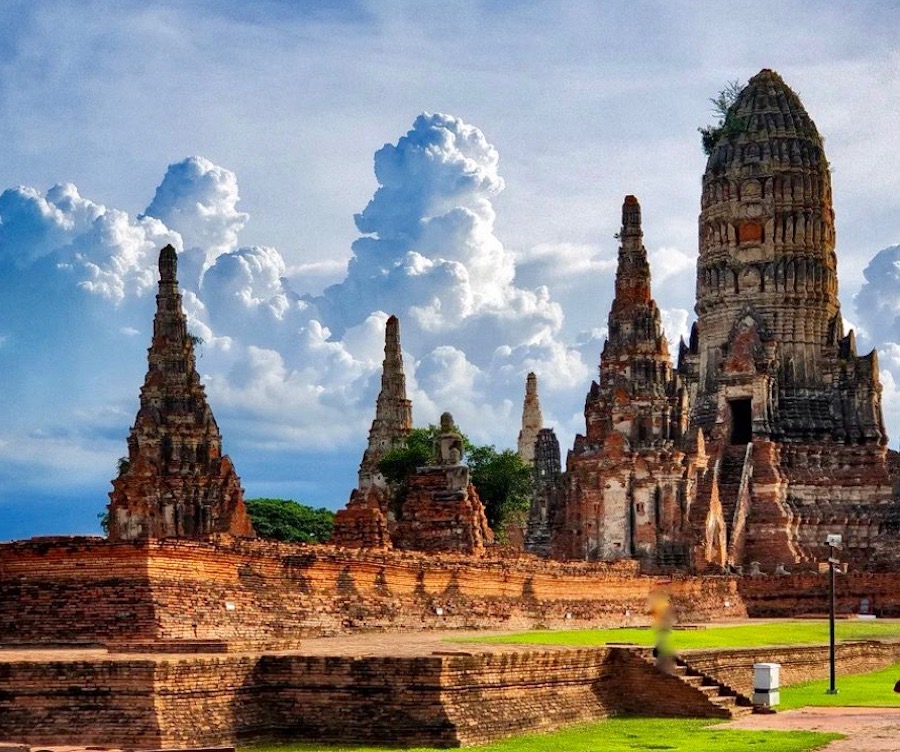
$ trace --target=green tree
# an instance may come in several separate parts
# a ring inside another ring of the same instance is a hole
[[[518,454],[511,450],[497,451],[494,446],[474,446],[464,435],[465,461],[469,466],[471,482],[475,485],[484,504],[489,523],[494,531],[500,533],[512,515],[527,511],[530,505],[533,485],[533,469],[519,458]],[[440,432],[439,426],[431,425],[427,428],[413,429],[403,446],[388,452],[379,464],[379,469],[386,480],[397,488],[395,502],[403,497],[407,479],[418,467],[434,462],[434,440]],[[394,509],[398,519],[402,517],[402,509]]]
[[[416,471],[417,467],[427,465],[433,462],[434,448],[434,441],[439,429],[436,425],[431,425],[427,428],[414,428],[406,438],[405,444],[386,453],[379,463],[379,471],[389,483],[395,486],[404,485],[408,476]]]
[[[530,508],[534,481],[534,472],[532,467],[521,459],[517,453],[509,449],[498,452],[494,446],[476,446],[469,451],[467,461],[471,471],[471,480],[477,489],[485,508],[488,521],[494,531],[500,534],[505,528],[506,523],[514,517],[523,515]]]
[[[722,135],[734,135],[744,129],[745,125],[744,120],[736,115],[733,108],[743,87],[737,79],[726,83],[725,87],[714,97],[708,99],[712,106],[711,110],[719,118],[717,124],[704,127],[698,129],[701,134],[703,150],[707,155],[711,154],[716,144]]]
[[[290,500],[266,498],[246,500],[247,510],[257,534],[260,538],[291,542],[324,543],[328,541],[333,529],[334,512],[325,508],[315,508]]]

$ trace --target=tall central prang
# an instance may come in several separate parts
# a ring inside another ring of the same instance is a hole
[[[813,565],[828,555],[827,534],[842,534],[845,560],[875,569],[896,560],[900,511],[890,467],[900,465],[895,452],[888,462],[876,352],[858,356],[853,331],[845,335],[837,295],[837,267],[830,175],[821,137],[799,98],[776,73],[766,69],[754,76],[736,98],[718,129],[712,129],[709,157],[702,182],[695,322],[688,343],[681,342],[676,370],[671,370],[658,310],[651,297],[649,267],[641,239],[639,206],[633,196],[625,199],[615,291],[598,382],[592,385],[586,405],[586,435],[577,437],[563,477],[564,507],[553,530],[553,552],[567,558],[638,557],[655,566],[691,566],[698,570],[746,566]]]
[[[729,129],[720,136],[709,157],[702,189],[696,305],[698,343],[694,423],[736,444],[757,436],[783,441],[845,441],[853,443],[885,443],[875,354],[857,359],[852,335],[845,338],[837,295],[837,268],[830,174],[820,135],[797,96],[775,72],[765,69],[751,79],[732,106]]]

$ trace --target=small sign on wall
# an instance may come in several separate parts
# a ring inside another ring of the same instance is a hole
[[[236,604],[232,601],[226,601],[225,604],[225,609],[228,611],[232,611],[236,610]]]

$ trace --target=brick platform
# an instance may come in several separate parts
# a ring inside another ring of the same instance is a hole
[[[442,634],[381,637],[374,635],[310,641],[304,651],[275,653],[184,655],[123,655],[96,649],[40,650],[0,649],[0,741],[47,745],[80,744],[150,748],[231,744],[264,738],[438,746],[461,746],[623,713],[687,717],[721,717],[726,714],[699,688],[655,670],[636,649],[609,647],[582,649],[551,648],[536,650],[527,646],[441,643]],[[780,661],[784,685],[828,675],[827,645],[744,650],[693,651],[684,655],[691,666],[745,693],[750,686],[754,661]],[[876,669],[900,660],[900,642],[839,645],[838,660],[841,673]]]
[[[114,543],[96,538],[54,538],[0,544],[0,644],[98,644],[176,640],[224,640],[274,648],[309,636],[378,630],[529,628],[536,626],[619,626],[629,611],[632,624],[644,617],[648,595],[657,585],[656,578],[637,575],[636,563],[561,563],[524,555],[517,558],[486,558],[393,551],[383,552],[234,540],[207,542],[171,539]],[[706,621],[747,616],[735,578],[680,577],[671,581],[672,600],[683,621]]]

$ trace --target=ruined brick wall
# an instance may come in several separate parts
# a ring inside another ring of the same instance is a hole
[[[362,629],[531,628],[539,624],[550,626],[620,625],[627,609],[632,622],[641,620],[656,579],[637,576],[635,564],[563,564],[525,556],[515,559],[481,559],[402,552],[371,552],[319,546],[278,546],[244,542],[212,551],[194,543],[174,540],[156,548],[150,566],[159,613],[160,634],[167,638],[192,637],[192,624],[197,624],[198,637],[233,639],[283,639],[314,634],[333,634]],[[734,580],[687,578],[673,580],[673,600],[686,618],[699,621],[745,614]]]
[[[829,649],[827,645],[793,646],[724,650],[689,651],[682,655],[690,665],[749,696],[753,690],[753,664],[763,662],[779,663],[781,667],[781,685],[786,686],[829,677]],[[839,643],[836,647],[836,663],[838,676],[868,672],[880,669],[900,661],[900,642],[872,642]],[[827,639],[827,634],[823,634],[823,639]]]
[[[117,638],[153,638],[157,629],[144,545],[137,543],[109,544],[98,538],[43,538],[0,545],[0,643],[74,643],[99,644]]]
[[[0,662],[0,739],[32,744],[57,744],[75,740],[82,744],[116,744],[157,748],[163,741],[155,711],[154,662],[146,660],[120,662],[97,660],[40,662],[36,661]]]
[[[601,719],[622,712],[666,712],[665,705],[671,715],[696,715],[708,704],[700,692],[656,671],[629,651],[613,648],[396,658],[280,655],[162,657],[140,660],[125,656],[88,662],[0,662],[0,738],[36,744],[117,744],[144,747],[232,744],[261,738],[366,743],[390,742],[413,746],[455,746],[482,743],[520,733],[552,730],[567,724]],[[625,680],[635,671],[640,674],[640,688]],[[649,700],[641,707],[632,707],[637,696]]]
[[[611,656],[608,668],[610,678],[606,685],[599,687],[610,706],[616,708],[619,713],[639,716],[697,718],[726,718],[731,715],[727,709],[712,704],[702,690],[673,675],[663,673],[636,652],[627,650],[615,650]]]
[[[801,573],[788,576],[744,577],[739,580],[738,589],[751,617],[787,617],[808,614],[827,614],[829,607],[829,578],[827,574]],[[873,614],[883,617],[900,617],[900,572],[886,573],[872,573],[851,571],[844,575],[837,575],[835,582],[836,610],[841,614],[859,613],[862,599],[867,599]]]
[[[362,629],[406,630],[448,628],[531,628],[537,625],[555,626],[622,625],[627,610],[629,623],[641,623],[655,578],[638,576],[636,563],[561,563],[524,555],[514,558],[482,558],[402,552],[382,552],[249,541],[205,542],[173,539],[116,543],[95,539],[62,539],[0,544],[0,644],[86,643],[200,638],[275,644],[317,634],[335,634]],[[685,577],[672,580],[672,600],[682,620],[701,621],[740,617],[746,614],[735,579]]]

